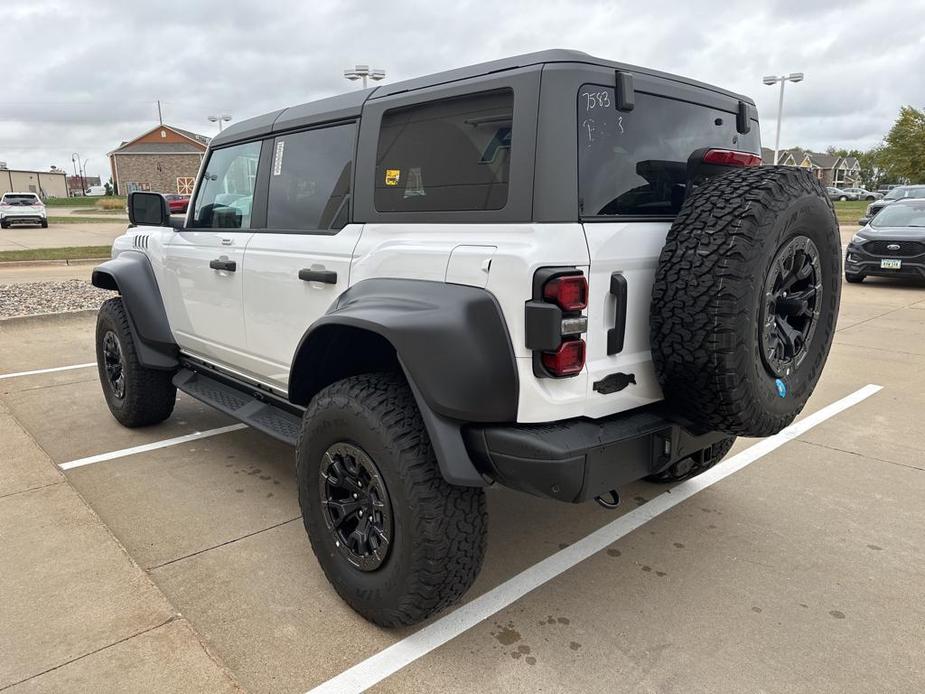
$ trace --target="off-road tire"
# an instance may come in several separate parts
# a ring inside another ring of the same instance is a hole
[[[857,274],[845,272],[845,280],[849,283],[862,283],[866,277],[862,274]]]
[[[735,443],[736,437],[732,436],[724,439],[713,445],[708,455],[698,454],[684,459],[675,463],[668,468],[659,473],[645,477],[649,481],[659,483],[676,483],[696,476],[710,469],[724,458]]]
[[[443,478],[412,393],[403,378],[397,374],[375,373],[351,377],[330,385],[315,396],[304,415],[297,451],[297,473],[300,505],[311,546],[328,580],[344,601],[365,618],[383,627],[415,624],[458,600],[470,587],[480,571],[486,547],[487,515],[483,489],[450,485]],[[348,561],[337,547],[335,536],[326,525],[321,506],[321,463],[326,450],[339,442],[348,442],[360,448],[375,462],[388,495],[393,521],[393,537],[381,566],[366,572]]]
[[[105,301],[98,312],[96,331],[96,348],[98,371],[104,396],[112,414],[122,425],[132,428],[156,424],[168,418],[174,409],[176,398],[176,388],[172,382],[173,372],[146,368],[139,362],[126,310],[120,296]],[[104,353],[104,339],[109,331],[116,336],[122,357],[122,372],[124,376],[124,394],[120,398],[107,376]]]
[[[801,411],[819,379],[833,339],[840,300],[841,242],[833,208],[822,185],[811,174],[793,167],[760,167],[738,170],[707,180],[688,197],[668,234],[655,274],[650,313],[650,338],[653,362],[666,399],[682,414],[704,428],[742,436],[767,436],[782,430]],[[814,294],[814,328],[804,339],[803,357],[784,372],[774,373],[762,349],[763,329],[775,323],[766,302],[766,283],[773,279],[772,262],[795,243],[803,243],[807,238],[817,250],[819,294]],[[771,318],[766,324],[762,317],[765,311]]]

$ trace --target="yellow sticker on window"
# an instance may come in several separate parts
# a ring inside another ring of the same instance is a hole
[[[385,174],[385,186],[398,186],[400,179],[400,169],[386,169]]]

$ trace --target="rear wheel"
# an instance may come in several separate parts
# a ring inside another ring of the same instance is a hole
[[[710,448],[675,463],[664,471],[647,477],[649,481],[660,483],[676,483],[698,475],[706,471],[722,460],[726,456],[736,440],[734,436],[719,441]]]
[[[477,578],[485,552],[487,522],[485,496],[482,489],[449,485],[442,476],[414,399],[402,377],[392,374],[368,374],[341,380],[318,393],[304,415],[297,455],[297,471],[300,506],[313,551],[333,588],[357,612],[374,623],[388,627],[417,623],[459,599]]]
[[[137,427],[155,424],[167,419],[173,411],[176,398],[176,389],[172,382],[173,372],[146,368],[139,362],[128,318],[120,296],[107,300],[101,307],[98,315],[96,333],[96,348],[99,377],[107,404],[113,416],[126,427]]]
[[[8,221],[4,220],[0,222],[0,228],[5,229],[6,229],[10,228],[10,224]]]

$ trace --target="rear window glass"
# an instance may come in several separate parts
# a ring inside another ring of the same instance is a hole
[[[513,91],[502,90],[423,104],[389,111],[383,116],[378,145],[374,205],[378,211],[447,211],[496,210],[504,207],[508,197],[513,115]]]
[[[586,83],[578,92],[578,120],[580,213],[584,216],[611,215],[646,216],[671,216],[677,214],[685,196],[687,158],[696,150],[707,146],[759,153],[758,127],[753,126],[748,134],[737,133],[736,114],[682,101],[636,92],[634,111],[622,112],[615,110],[614,89]]]
[[[5,194],[2,198],[3,201],[11,205],[32,205],[38,202],[37,196],[33,195],[17,195]]]
[[[355,134],[355,126],[351,124],[308,131],[277,137],[273,144],[273,162],[270,179],[267,226],[271,229],[298,230],[324,230],[341,228],[346,224]]]

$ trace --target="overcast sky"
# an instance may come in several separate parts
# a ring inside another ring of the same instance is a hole
[[[2,53],[5,76],[0,94],[0,159],[13,168],[47,169],[52,163],[72,171],[71,152],[88,159],[88,174],[110,177],[106,152],[156,125],[156,99],[162,99],[164,122],[211,136],[218,130],[206,116],[226,112],[238,119],[358,87],[342,79],[343,69],[362,62],[386,69],[390,81],[546,48],[573,48],[606,58],[680,74],[753,96],[759,107],[764,145],[773,147],[778,89],[762,85],[762,75],[804,71],[806,81],[787,87],[781,146],[866,148],[880,142],[903,105],[925,106],[925,2],[918,0],[854,2],[803,0],[598,2],[415,0],[387,3],[323,0],[244,2],[196,0],[58,2],[54,0],[31,0],[4,8]]]

